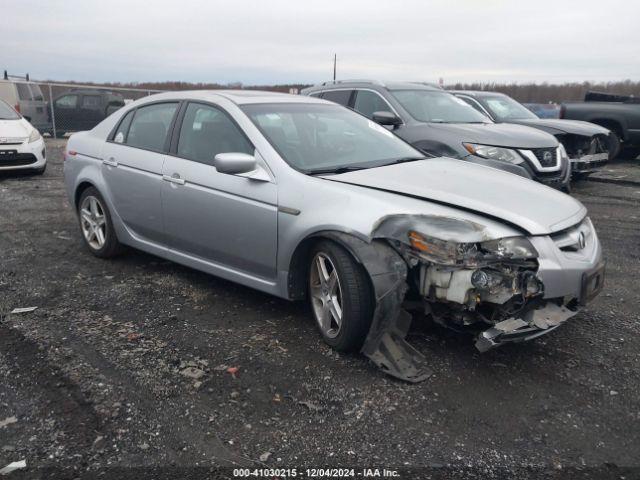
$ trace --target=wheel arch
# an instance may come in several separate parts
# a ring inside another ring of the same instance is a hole
[[[74,195],[74,207],[77,211],[79,204],[80,198],[83,192],[89,188],[93,187],[97,189],[96,185],[89,181],[85,180],[82,180],[78,185],[75,190]]]
[[[345,238],[345,236],[362,241],[370,242],[370,240],[359,235],[335,230],[323,230],[308,235],[300,241],[294,250],[290,260],[287,279],[287,286],[288,298],[292,300],[304,300],[307,296],[307,277],[309,270],[309,259],[311,251],[316,244],[322,241],[331,241],[343,247],[352,257],[358,264],[362,265],[362,260],[354,249]]]

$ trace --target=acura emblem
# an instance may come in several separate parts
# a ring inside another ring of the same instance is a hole
[[[543,160],[546,162],[550,162],[553,160],[553,156],[551,152],[549,151],[545,151],[543,155]]]
[[[578,244],[580,249],[584,249],[586,245],[586,238],[584,232],[580,232],[578,238]]]

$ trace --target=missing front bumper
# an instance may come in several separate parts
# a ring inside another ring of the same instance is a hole
[[[546,334],[552,331],[578,312],[571,310],[564,306],[559,306],[553,303],[548,303],[541,308],[529,311],[520,318],[510,318],[496,324],[489,329],[479,334],[475,342],[476,347],[481,353],[501,345],[508,343],[516,343],[531,340]]]

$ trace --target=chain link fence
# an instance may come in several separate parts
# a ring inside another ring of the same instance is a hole
[[[162,90],[156,90],[88,85],[30,81],[28,77],[14,77],[6,75],[0,82],[0,98],[8,103],[17,110],[44,135],[48,135],[54,138],[62,138],[71,133],[78,131],[90,130],[108,116],[129,103],[146,96],[162,92]]]

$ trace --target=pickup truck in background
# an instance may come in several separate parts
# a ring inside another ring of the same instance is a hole
[[[53,107],[55,118],[56,137],[61,138],[67,132],[83,131],[91,129],[112,113],[126,104],[121,94],[106,90],[74,89],[57,96],[53,101]]]
[[[585,96],[585,102],[563,103],[560,109],[560,118],[586,121],[600,125],[611,131],[616,150],[612,152],[611,158],[622,156],[629,158],[636,158],[640,153],[640,98],[629,96],[589,91]]]

